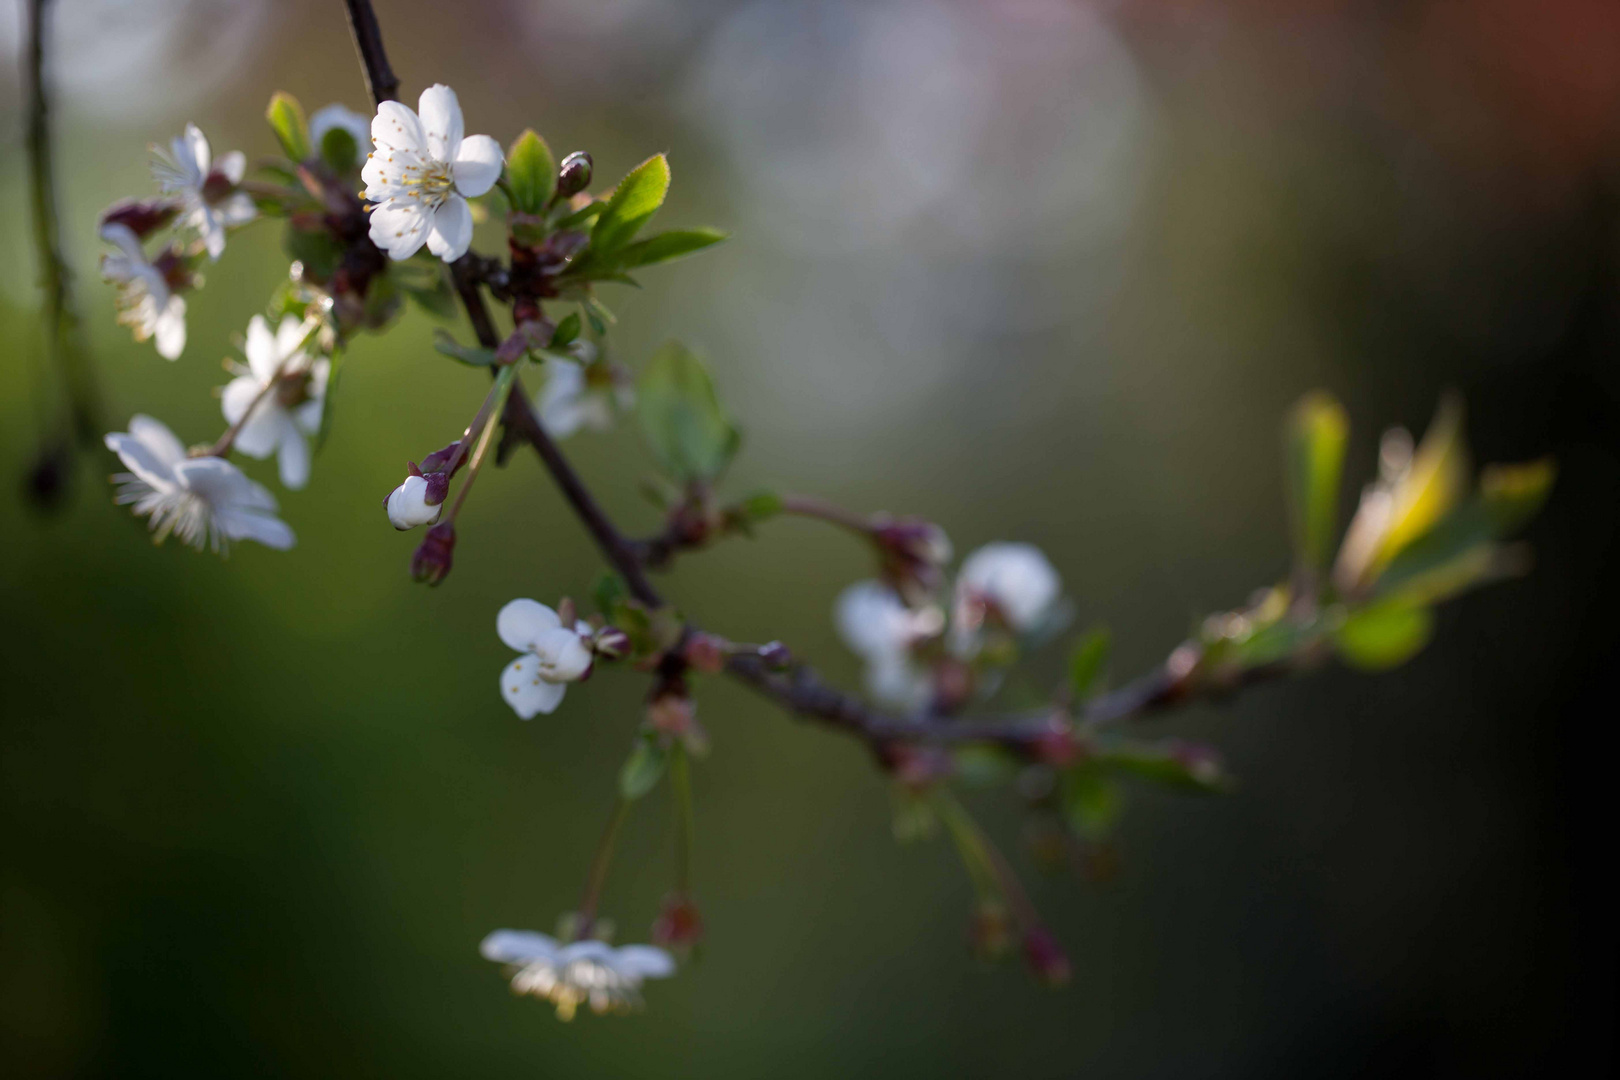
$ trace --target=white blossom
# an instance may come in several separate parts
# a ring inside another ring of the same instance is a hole
[[[354,138],[357,149],[364,146],[370,135],[370,122],[367,117],[347,108],[339,103],[332,103],[316,111],[309,119],[310,142],[318,153],[328,132],[337,129],[346,131]]]
[[[171,534],[200,551],[205,544],[220,552],[232,540],[250,539],[276,549],[287,550],[296,542],[292,530],[276,517],[277,503],[269,491],[222,458],[210,456],[188,457],[185,447],[167,426],[149,416],[137,415],[131,419],[128,432],[109,433],[104,440],[131,472],[115,474],[112,480],[120,486],[114,502],[133,505],[134,514],[148,517],[157,543]]]
[[[611,430],[616,413],[629,409],[634,401],[634,389],[617,376],[610,365],[596,363],[596,348],[588,342],[576,342],[569,348],[576,361],[553,356],[546,362],[546,381],[535,400],[535,409],[544,428],[555,439],[565,439],[582,429],[603,432]]]
[[[468,198],[485,194],[501,175],[504,160],[500,145],[488,135],[463,136],[463,117],[455,92],[443,84],[431,86],[419,96],[420,115],[399,102],[381,102],[369,129],[375,147],[362,170],[366,199],[372,203],[369,237],[393,259],[409,258],[425,244],[433,254],[450,263],[464,255],[471,243],[473,224]]]
[[[599,940],[585,940],[563,945],[548,935],[528,931],[498,930],[486,936],[479,947],[482,957],[514,967],[511,982],[514,992],[541,997],[556,1005],[558,1018],[571,1020],[580,1004],[588,1003],[596,1014],[627,1011],[642,1004],[640,989],[646,979],[667,977],[675,973],[675,962],[665,950],[649,945],[629,945],[615,948]]]
[[[117,321],[131,328],[137,342],[153,338],[159,355],[173,361],[182,353],[186,341],[185,300],[173,292],[163,272],[147,258],[140,240],[131,228],[121,223],[109,221],[100,228],[101,238],[115,246],[119,251],[103,255],[100,268],[104,278],[116,286]]]
[[[957,627],[967,631],[979,625],[986,609],[993,610],[1015,633],[1028,633],[1042,624],[1061,595],[1061,580],[1056,570],[1039,549],[1027,543],[996,542],[980,547],[963,561],[956,580]]]
[[[262,459],[277,454],[281,481],[289,489],[300,489],[307,483],[310,471],[310,448],[307,440],[319,431],[331,364],[327,358],[311,359],[304,347],[309,328],[292,315],[285,316],[274,334],[263,316],[255,315],[250,322],[244,345],[247,367],[235,366],[238,376],[223,389],[222,410],[227,423],[235,424],[253,410],[236,435],[234,447],[251,458]]]
[[[929,673],[912,658],[913,646],[941,632],[943,615],[935,606],[913,611],[892,588],[878,581],[864,581],[848,587],[840,594],[835,609],[835,623],[847,646],[866,661],[865,679],[868,691],[878,700],[898,707],[915,708],[925,705],[932,690]]]
[[[385,509],[390,522],[397,530],[403,531],[436,521],[443,507],[443,503],[427,504],[426,499],[429,487],[427,479],[419,475],[412,475],[390,493],[385,502]]]
[[[504,698],[521,719],[530,719],[538,713],[552,713],[562,701],[568,683],[582,678],[591,670],[592,654],[587,642],[592,630],[588,623],[579,620],[573,628],[564,627],[556,611],[531,599],[517,599],[506,604],[497,615],[497,632],[502,641],[511,648],[524,654],[506,666],[500,678],[500,688]]]
[[[162,191],[178,196],[182,204],[180,223],[194,228],[200,236],[211,259],[217,260],[225,249],[226,229],[244,224],[256,217],[256,208],[251,197],[238,189],[245,171],[245,155],[240,151],[232,151],[213,161],[208,140],[194,124],[188,124],[183,134],[172,140],[169,154],[157,152],[154,173]]]

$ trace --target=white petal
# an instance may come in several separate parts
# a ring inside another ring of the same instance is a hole
[[[578,405],[585,388],[584,370],[577,364],[553,358],[546,362],[546,383],[535,404],[543,426],[555,439],[567,439],[582,425],[584,418]]]
[[[877,581],[864,581],[846,588],[836,601],[835,620],[840,635],[851,650],[865,658],[891,657],[904,651],[912,642],[914,622],[912,614],[891,588]]]
[[[229,506],[215,512],[215,520],[222,533],[231,540],[251,540],[277,550],[287,550],[296,545],[296,535],[290,527],[274,515],[237,506]]]
[[[562,965],[581,960],[593,960],[615,969],[613,948],[600,940],[588,939],[569,944],[560,949],[557,958],[558,963]]]
[[[290,420],[285,411],[275,402],[273,393],[262,399],[251,415],[238,431],[233,444],[234,449],[251,458],[262,460],[276,451],[290,428]]]
[[[136,476],[154,489],[166,491],[174,489],[177,485],[173,470],[173,461],[167,460],[162,451],[156,450],[136,433],[115,432],[105,435],[105,445],[117,454],[125,466]],[[133,420],[130,427],[136,427]]]
[[[155,328],[155,344],[159,355],[171,361],[177,359],[183,352],[187,337],[185,317],[186,303],[182,297],[171,296],[157,317]]]
[[[549,714],[558,707],[566,691],[566,684],[545,682],[538,674],[539,659],[531,654],[517,658],[505,668],[500,677],[500,688],[503,697],[521,719],[527,720],[539,713]]]
[[[591,668],[592,654],[576,630],[559,627],[542,633],[536,640],[534,650],[541,660],[541,676],[549,681],[556,682],[574,681],[584,676]]]
[[[385,510],[391,524],[398,530],[402,531],[435,521],[442,510],[442,504],[428,505],[425,500],[427,482],[423,477],[410,476],[388,496],[385,502]]]
[[[429,212],[418,203],[401,200],[391,200],[374,208],[371,213],[369,235],[373,242],[396,260],[407,259],[421,248],[426,241],[431,222]]]
[[[214,209],[223,226],[234,227],[243,225],[257,218],[257,207],[250,195],[238,191],[227,198]]]
[[[473,135],[462,141],[452,164],[453,179],[458,192],[469,197],[477,197],[487,192],[500,177],[504,162],[501,146],[492,137],[485,135]]]
[[[426,138],[427,149],[434,159],[441,162],[451,162],[454,158],[463,138],[463,117],[455,92],[446,85],[436,84],[423,91],[419,98],[418,107],[420,122]]]
[[[186,448],[167,426],[152,417],[138,413],[130,419],[129,432],[154,454],[157,459],[170,467],[186,458]]]
[[[195,124],[188,123],[182,136],[175,144],[176,156],[182,166],[190,175],[194,169],[194,185],[199,186],[210,170],[211,160],[211,153],[208,141]]]
[[[147,261],[141,241],[130,227],[119,222],[111,222],[101,225],[99,232],[101,239],[117,246],[132,263],[143,264]]]
[[[388,150],[403,150],[422,152],[427,148],[421,124],[416,114],[406,106],[396,101],[388,101],[380,104],[371,124],[371,135],[380,157]]]
[[[285,315],[277,329],[274,340],[278,358],[283,361],[298,352],[304,340],[306,333],[302,320],[292,315]]]
[[[369,123],[366,117],[356,113],[339,103],[334,103],[321,108],[311,115],[309,122],[311,142],[318,149],[327,133],[337,127],[347,131],[355,138],[357,146],[363,146],[369,136]]]
[[[870,659],[865,674],[865,685],[874,699],[897,708],[909,710],[920,709],[928,703],[933,691],[932,680],[927,671],[916,665],[906,654],[894,654],[886,656],[875,656]]]
[[[1061,594],[1061,580],[1056,570],[1038,548],[1030,544],[1000,542],[986,545],[970,555],[963,561],[958,578],[958,591],[966,590],[984,596],[993,602],[1014,630],[1031,630]]]
[[[280,478],[283,485],[292,490],[302,489],[308,482],[311,466],[311,452],[305,437],[292,424],[289,417],[283,428],[278,457]]]
[[[214,171],[220,172],[232,185],[241,184],[245,171],[245,154],[240,151],[231,151],[221,156],[214,165]]]
[[[559,617],[553,609],[534,600],[525,598],[513,600],[502,607],[497,618],[497,631],[500,638],[508,647],[521,652],[531,652],[543,634],[561,627]]]
[[[275,375],[281,359],[276,340],[264,315],[254,315],[250,321],[244,344],[244,351],[250,369],[261,384],[270,381]]]
[[[226,243],[226,233],[223,221],[218,213],[207,205],[197,207],[192,219],[204,241],[205,247],[211,260],[217,261],[222,254]]]
[[[326,390],[330,375],[331,362],[325,359],[319,359],[311,366],[309,380],[306,388],[309,399],[292,412],[293,419],[300,430],[312,436],[318,434],[323,414]]]
[[[502,963],[526,964],[541,960],[555,960],[558,948],[557,942],[548,935],[535,932],[507,930],[496,930],[486,936],[480,944],[480,954],[486,959]]]
[[[251,375],[241,375],[231,381],[224,389],[221,396],[222,412],[227,424],[235,424],[245,413],[263,388],[263,383]]]
[[[464,255],[470,246],[473,228],[470,206],[460,195],[452,193],[433,213],[432,228],[427,237],[427,245],[430,251],[446,262],[452,262]]]
[[[674,959],[663,949],[646,945],[627,945],[617,949],[614,956],[614,966],[634,978],[665,978],[675,973]]]

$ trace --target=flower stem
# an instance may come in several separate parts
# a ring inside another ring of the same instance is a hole
[[[294,358],[303,356],[303,352],[320,327],[319,320],[310,319],[297,349],[293,350],[281,361],[276,370],[254,397],[245,411],[201,456],[226,457],[230,452],[236,439],[262,403],[277,387],[279,381]]]
[[[670,788],[676,813],[676,891],[683,896],[690,896],[692,851],[695,828],[689,761],[684,744],[677,742],[672,748],[669,766]]]
[[[620,796],[615,799],[614,808],[593,857],[577,912],[578,918],[574,939],[581,940],[588,937],[595,922],[597,907],[610,865],[617,836],[630,808],[631,800]]]
[[[1000,851],[951,792],[942,788],[935,795],[935,808],[958,844],[958,848],[982,898],[1004,900],[1017,921],[1027,930],[1041,926],[1040,917],[1017,875]]]
[[[516,364],[502,367],[488,396],[460,444],[448,467],[452,474],[466,455],[470,440],[477,439],[468,464],[468,473],[444,522],[453,523],[469,493],[487,455],[488,449],[516,375]]]
[[[821,520],[868,536],[872,531],[872,524],[867,517],[838,506],[826,500],[813,496],[790,494],[782,497],[782,509],[784,513]]]

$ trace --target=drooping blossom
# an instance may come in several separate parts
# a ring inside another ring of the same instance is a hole
[[[162,191],[177,196],[182,205],[180,223],[197,230],[211,259],[217,260],[224,250],[227,229],[245,224],[256,216],[256,208],[251,197],[239,188],[245,172],[245,155],[240,151],[232,151],[213,161],[208,140],[194,124],[188,124],[183,134],[172,140],[169,154],[157,151],[153,171]]]
[[[128,432],[109,433],[104,441],[130,471],[112,476],[120,486],[114,502],[133,505],[135,515],[149,517],[155,541],[160,543],[171,533],[199,551],[205,545],[222,552],[231,540],[253,540],[281,551],[292,547],[296,539],[291,529],[276,517],[277,504],[271,493],[221,457],[188,457],[185,447],[166,425],[148,416],[137,415],[131,419]]]
[[[592,655],[588,642],[593,628],[581,620],[572,628],[564,627],[556,610],[530,599],[517,599],[506,604],[498,614],[497,633],[505,644],[524,655],[513,661],[503,670],[500,679],[501,694],[521,719],[529,719],[538,713],[550,714],[558,707],[564,696],[567,683],[583,678],[591,669]]]
[[[1027,633],[1040,627],[1061,597],[1061,580],[1056,570],[1039,549],[1027,543],[996,542],[983,546],[968,556],[961,565],[956,582],[956,613],[954,629],[969,631],[977,627],[990,615],[996,616],[1014,633]]]
[[[500,176],[505,159],[498,143],[488,135],[463,136],[463,119],[457,96],[449,87],[437,83],[421,93],[418,114],[397,101],[381,102],[369,130],[375,147],[362,170],[366,198],[372,205],[369,237],[395,260],[408,258],[426,244],[432,253],[449,263],[464,255],[471,243],[473,224],[468,198],[485,194]]]
[[[277,454],[282,484],[291,489],[300,489],[307,483],[310,471],[309,438],[318,434],[331,365],[327,358],[311,359],[304,346],[308,328],[297,318],[288,314],[273,334],[265,317],[256,315],[251,319],[244,344],[247,366],[236,365],[237,377],[224,388],[221,407],[227,423],[234,424],[248,416],[235,437],[234,448],[258,460]]]
[[[615,948],[599,940],[586,940],[563,945],[548,935],[528,931],[498,930],[486,936],[479,948],[484,958],[514,967],[510,982],[514,992],[542,997],[555,1005],[559,1019],[571,1021],[580,1004],[588,1004],[595,1013],[624,1012],[642,1005],[641,986],[646,979],[667,977],[675,973],[675,964],[668,952],[654,946],[630,945]]]
[[[891,587],[878,581],[862,581],[843,590],[835,606],[835,623],[847,646],[866,661],[865,681],[869,692],[878,700],[898,707],[918,708],[926,703],[931,692],[931,675],[913,658],[912,647],[942,631],[943,615],[936,606],[917,610],[908,607]]]
[[[140,240],[132,229],[118,222],[106,222],[100,229],[101,238],[119,249],[103,255],[100,267],[103,277],[116,286],[117,321],[130,327],[137,342],[153,338],[158,354],[172,361],[182,354],[186,341],[186,301],[172,290],[164,270],[147,259]]]
[[[582,341],[571,344],[569,351],[576,357],[577,362],[555,357],[548,358],[546,365],[546,381],[536,398],[535,407],[543,427],[555,439],[565,439],[582,429],[603,432],[611,430],[616,414],[630,408],[634,401],[634,391],[627,378],[613,364],[598,362],[596,346]]]

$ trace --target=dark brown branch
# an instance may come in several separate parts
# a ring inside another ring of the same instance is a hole
[[[789,711],[861,737],[879,753],[891,742],[987,742],[1028,753],[1062,728],[1052,709],[998,716],[947,718],[931,716],[899,717],[873,708],[863,701],[825,682],[813,668],[800,664],[788,672],[773,671],[756,655],[735,655],[726,662],[726,672]],[[630,539],[617,529],[532,411],[520,384],[515,383],[502,415],[508,438],[529,442],[610,565],[623,577],[633,596],[648,607],[664,607],[663,598],[647,577],[646,562],[655,555],[647,543]],[[1283,665],[1252,669],[1225,681],[1193,680],[1198,654],[1192,646],[1182,646],[1157,670],[1115,691],[1092,699],[1080,712],[1079,723],[1091,729],[1154,712],[1199,693],[1216,693],[1289,669]],[[346,0],[357,47],[376,101],[390,100],[398,86],[384,53],[377,21],[368,0]],[[484,259],[470,252],[451,266],[453,282],[481,346],[495,351],[501,340],[481,293]],[[684,664],[673,654],[659,670],[665,677],[678,676]]]

